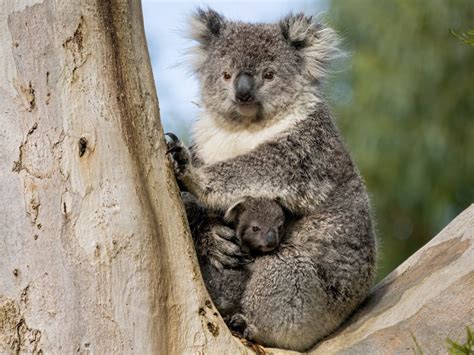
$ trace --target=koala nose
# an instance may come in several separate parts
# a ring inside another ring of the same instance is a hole
[[[235,94],[236,100],[240,103],[248,103],[254,100],[253,93],[255,83],[254,78],[250,75],[246,73],[240,73],[237,77],[234,83]]]
[[[267,248],[274,248],[278,245],[278,241],[276,232],[274,230],[270,230],[266,235],[266,244]]]

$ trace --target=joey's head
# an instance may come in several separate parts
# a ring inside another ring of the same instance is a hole
[[[283,210],[279,204],[274,201],[269,199],[247,197],[239,201],[229,208],[224,217],[227,221],[232,222],[236,225],[236,235],[240,239],[242,251],[247,253],[258,254],[265,253],[273,250],[280,244],[283,234],[283,229],[285,218]]]
[[[314,100],[314,95],[317,91],[317,84],[324,78],[327,64],[336,53],[337,37],[333,30],[315,22],[313,18],[300,14],[287,16],[277,23],[267,24],[254,24],[230,21],[211,9],[198,9],[191,19],[190,26],[190,36],[199,43],[193,49],[194,69],[200,81],[202,100],[205,109],[224,124],[235,126],[265,125],[269,121],[281,117],[295,105],[300,104],[306,97]]]

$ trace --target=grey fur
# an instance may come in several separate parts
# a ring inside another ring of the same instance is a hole
[[[241,317],[246,323],[245,336],[264,345],[304,351],[336,329],[364,298],[374,278],[376,246],[368,198],[364,184],[334,124],[321,93],[321,82],[327,69],[326,65],[336,52],[337,38],[332,30],[303,15],[290,15],[277,24],[251,24],[229,21],[213,11],[199,11],[192,20],[192,35],[198,42],[194,64],[200,83],[204,111],[197,123],[192,154],[178,141],[173,155],[177,178],[208,210],[222,213],[239,200],[246,196],[275,200],[289,212],[286,237],[275,252],[260,257],[252,264],[250,276],[241,300]],[[199,243],[198,254],[207,256],[210,263],[220,268],[239,265],[240,251],[233,254],[235,245],[230,239],[219,235],[221,226],[215,224],[204,233],[195,236]],[[255,81],[251,108],[236,103],[233,83],[240,72],[251,74]],[[265,72],[271,70],[276,75],[269,81],[264,78]],[[232,79],[224,79],[223,72],[232,73]]]

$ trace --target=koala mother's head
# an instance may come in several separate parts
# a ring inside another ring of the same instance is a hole
[[[301,104],[301,97],[316,93],[317,83],[323,80],[327,64],[337,52],[336,46],[338,41],[334,31],[314,22],[312,18],[301,14],[287,16],[278,23],[270,24],[253,24],[229,21],[213,10],[198,9],[191,19],[191,38],[197,41],[198,45],[193,48],[194,62],[194,69],[200,81],[202,100],[206,110],[212,112],[216,118],[229,125],[242,125],[261,124],[280,117],[297,105]]]

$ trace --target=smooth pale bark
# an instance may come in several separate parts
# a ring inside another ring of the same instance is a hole
[[[0,155],[1,159],[0,268],[0,352],[71,353],[75,352],[161,354],[208,353],[244,353],[248,350],[230,335],[209,299],[202,282],[172,173],[167,163],[155,89],[143,29],[140,0],[118,1],[3,0],[0,4]]]
[[[117,1],[3,0],[0,4],[0,287],[0,353],[80,353],[237,354],[251,352],[230,334],[210,301],[204,288],[174,179],[167,162],[154,85],[145,41],[139,0]],[[368,300],[340,331],[315,347],[313,354],[344,353],[414,353],[413,334],[424,353],[444,353],[445,338],[463,339],[465,325],[474,325],[474,209],[472,205],[435,238],[374,288]],[[267,353],[286,354],[290,352],[268,348]]]

